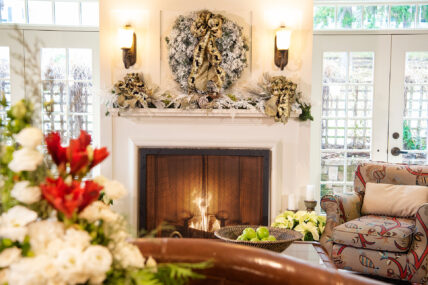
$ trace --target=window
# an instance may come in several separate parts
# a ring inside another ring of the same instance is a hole
[[[322,109],[321,124],[321,196],[331,192],[338,193],[351,191],[356,167],[359,162],[370,159],[371,155],[372,118],[373,102],[374,52],[324,52],[323,57]]]
[[[70,138],[78,137],[80,130],[85,130],[92,134],[93,132],[93,103],[92,49],[56,48],[42,48],[42,62],[43,102],[53,102],[54,111],[50,116],[44,112],[42,121],[44,134],[55,130],[60,132],[64,143],[68,143]]]
[[[3,94],[9,104],[11,102],[10,85],[10,67],[9,48],[7,47],[1,47],[0,45],[0,96],[3,97]],[[0,117],[1,119],[5,119],[6,115],[6,110],[2,110],[1,106],[0,108]]]
[[[415,1],[415,4],[392,2],[395,4],[385,4],[385,1],[377,3],[353,2],[345,5],[343,1],[336,1],[339,3],[334,5],[334,1],[325,2],[319,1],[314,4],[314,16],[313,20],[314,30],[353,29],[363,29],[367,30],[386,29],[424,29],[428,28],[428,2],[423,2]]]
[[[428,164],[427,156],[428,122],[428,52],[406,52],[405,75],[404,97],[403,132],[403,149],[409,153],[403,155],[403,162],[414,164]]]
[[[77,26],[99,26],[99,5],[98,1],[92,0],[63,0],[59,1],[53,0],[0,0],[0,23],[14,23],[23,24],[46,25]]]

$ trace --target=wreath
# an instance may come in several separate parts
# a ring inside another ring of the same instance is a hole
[[[168,50],[169,63],[174,79],[186,93],[195,93],[203,95],[207,95],[218,94],[231,86],[234,82],[240,78],[243,71],[247,66],[247,52],[249,48],[246,40],[239,25],[223,16],[218,14],[214,14],[208,11],[198,11],[190,14],[186,16],[180,15],[175,22],[169,36],[165,39],[167,44]]]

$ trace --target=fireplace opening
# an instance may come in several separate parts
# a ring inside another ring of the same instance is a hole
[[[262,149],[235,149],[139,148],[139,213],[138,220],[139,230],[144,229],[150,231],[156,228],[162,223],[174,227],[158,233],[159,236],[170,236],[174,231],[183,237],[204,238],[214,238],[213,232],[220,227],[231,225],[244,224],[267,225],[269,212],[270,176],[270,165],[271,155],[270,150]]]

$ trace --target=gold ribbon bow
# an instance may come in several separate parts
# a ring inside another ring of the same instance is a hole
[[[274,117],[276,121],[280,121],[286,124],[291,113],[291,105],[295,102],[296,98],[296,93],[297,85],[292,82],[293,81],[288,80],[283,76],[273,77],[270,81],[270,92],[273,96],[270,98],[266,104],[265,110],[267,115]]]
[[[197,90],[205,92],[207,88],[207,83],[210,81],[214,83],[218,89],[222,88],[225,77],[225,72],[220,66],[222,61],[222,57],[217,47],[215,42],[217,38],[221,38],[222,34],[222,29],[223,19],[221,15],[215,15],[208,11],[202,11],[192,24],[191,29],[192,34],[199,39],[199,41],[194,50],[192,68],[188,81],[189,90]]]

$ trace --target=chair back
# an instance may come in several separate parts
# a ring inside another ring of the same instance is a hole
[[[414,165],[396,164],[381,162],[367,162],[359,164],[355,173],[354,184],[354,191],[361,194],[364,194],[366,187],[366,183],[370,182],[373,183],[379,183],[401,185],[417,185],[428,186],[428,165]]]

